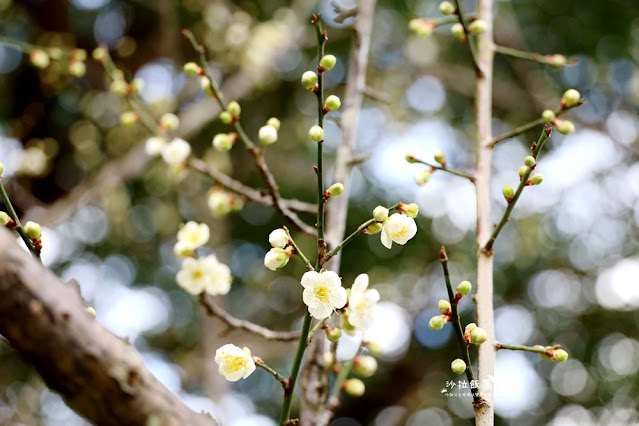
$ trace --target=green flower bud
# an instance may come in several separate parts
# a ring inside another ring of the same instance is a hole
[[[438,151],[435,151],[434,156],[435,161],[445,167],[446,159],[444,152],[440,150],[436,150]]]
[[[139,116],[136,112],[128,111],[121,114],[120,119],[121,124],[128,127],[133,125],[139,122]]]
[[[505,185],[502,191],[505,199],[508,201],[510,201],[514,196],[514,192],[515,192],[512,186],[508,185]]]
[[[76,61],[71,61],[68,66],[68,70],[70,75],[78,78],[84,76],[86,72],[86,66],[84,62],[79,60],[74,60]]]
[[[487,27],[487,23],[483,20],[479,19],[476,19],[468,25],[468,29],[469,33],[476,36],[482,34],[486,31]]]
[[[329,326],[325,331],[327,339],[332,342],[336,342],[340,339],[342,335],[342,331],[339,327]]]
[[[451,362],[451,370],[456,374],[461,374],[465,372],[466,368],[466,364],[463,360],[458,358]]]
[[[324,364],[327,368],[331,368],[334,364],[335,361],[334,358],[333,354],[330,352],[325,352],[323,357],[324,359]]]
[[[41,237],[41,228],[39,224],[31,221],[28,221],[24,226],[24,230],[28,237],[32,240],[39,240]]]
[[[207,77],[203,75],[200,79],[200,85],[201,87],[207,95],[211,97],[215,97],[215,92],[214,92],[211,80]]]
[[[143,79],[137,78],[131,81],[130,85],[130,89],[132,94],[136,94],[144,88],[146,83]]]
[[[50,58],[48,54],[44,50],[35,48],[31,51],[29,57],[31,64],[36,67],[40,69],[44,69],[48,67],[50,63]]]
[[[377,206],[373,211],[373,215],[374,217],[377,222],[383,222],[387,219],[389,214],[389,210],[382,206]]]
[[[241,108],[238,102],[234,101],[233,101],[228,104],[227,110],[231,115],[234,118],[239,118],[241,113]]]
[[[93,50],[92,55],[93,59],[101,63],[108,58],[108,51],[106,48],[102,47],[98,47]]]
[[[542,113],[542,117],[546,123],[549,123],[555,120],[556,116],[553,110],[544,110]]]
[[[447,1],[444,1],[440,3],[439,8],[440,12],[444,15],[450,15],[455,13],[456,12],[456,8],[455,7],[451,2]]]
[[[328,111],[332,111],[336,110],[341,106],[341,102],[340,98],[334,95],[331,95],[326,98],[325,105],[325,109]]]
[[[556,69],[560,69],[564,66],[566,65],[567,61],[566,57],[563,55],[559,54],[555,54],[553,55],[547,55],[546,58],[548,65],[552,68]]]
[[[93,307],[89,307],[85,310],[94,318],[98,317],[97,316],[97,314],[94,308]]]
[[[567,360],[569,356],[569,355],[565,350],[561,349],[557,349],[553,351],[553,355],[552,359],[558,362],[563,362]]]
[[[310,128],[308,135],[310,139],[316,142],[320,142],[323,140],[324,136],[324,132],[322,128],[323,127],[317,126],[319,125],[315,125]]]
[[[434,316],[430,319],[429,324],[429,328],[433,330],[439,330],[443,328],[444,326],[448,321],[448,317],[444,315],[440,315],[438,316]]]
[[[279,131],[281,125],[280,120],[275,117],[271,117],[267,122],[266,125],[270,126],[274,128],[278,131]]]
[[[529,167],[531,167],[531,168],[536,165],[536,161],[534,157],[532,156],[527,156],[526,158],[525,156],[524,164]]]
[[[569,89],[565,91],[562,97],[561,102],[562,107],[568,108],[576,106],[580,103],[581,99],[581,94],[577,90],[573,89]]]
[[[191,75],[198,75],[202,72],[202,68],[199,65],[194,62],[188,62],[184,65],[183,69],[186,74]]]
[[[278,139],[278,133],[276,128],[270,125],[266,125],[261,127],[258,132],[258,137],[261,143],[265,145],[269,145],[275,143]]]
[[[470,333],[470,343],[474,344],[479,345],[483,343],[487,340],[487,335],[486,331],[482,328],[478,327],[474,327]]]
[[[353,372],[359,376],[365,378],[370,377],[376,373],[378,366],[378,364],[375,358],[369,355],[359,355],[354,358],[353,363]]]
[[[465,328],[464,332],[466,333],[470,333],[473,329],[477,327],[478,326],[474,323],[469,323]]]
[[[405,157],[406,161],[410,163],[414,163],[418,162],[418,159],[412,155],[410,154],[406,154]]]
[[[416,183],[420,186],[422,186],[426,184],[429,180],[432,174],[433,173],[431,169],[427,169],[417,173],[414,178]]]
[[[352,378],[344,381],[342,385],[343,390],[349,395],[353,397],[361,397],[365,392],[365,385],[360,379]]]
[[[575,127],[573,123],[571,121],[565,120],[555,119],[553,123],[558,132],[562,134],[567,135],[572,133],[575,131]]]
[[[122,96],[126,96],[129,92],[129,86],[124,80],[116,79],[111,84],[109,90],[113,93]]]
[[[159,121],[159,125],[162,130],[166,132],[177,130],[179,126],[180,122],[178,117],[174,114],[170,113],[166,113],[161,116]]]
[[[0,179],[2,178],[5,168],[4,170],[4,166],[2,162],[0,162]]]
[[[0,211],[0,225],[5,226],[8,224],[13,222],[13,221],[10,216],[6,213],[2,211]]]
[[[225,124],[229,124],[233,121],[233,117],[230,112],[226,111],[224,111],[219,114],[219,116],[220,120]]]
[[[383,347],[380,343],[367,341],[369,342],[366,342],[366,345],[371,354],[378,356],[379,356],[383,353],[384,349]]]
[[[419,210],[419,206],[415,203],[411,203],[407,205],[403,211],[408,217],[413,218],[417,217]]]
[[[213,146],[218,150],[224,152],[229,151],[232,147],[234,142],[230,135],[223,133],[215,135],[212,141]]]
[[[533,185],[538,185],[542,183],[543,179],[543,175],[539,174],[534,174],[530,179],[530,184]]]
[[[319,66],[325,70],[329,70],[333,68],[336,64],[336,57],[333,55],[328,54],[322,57],[319,62]]]
[[[342,183],[335,183],[328,188],[326,192],[327,192],[329,196],[337,196],[341,195],[344,191],[344,187]]]
[[[443,313],[441,314],[446,314],[451,308],[451,306],[449,302],[443,299],[439,301],[439,310]]]
[[[456,287],[456,292],[463,296],[466,296],[471,292],[472,288],[472,284],[468,281],[463,281]]]
[[[466,41],[466,36],[463,25],[460,23],[456,23],[451,26],[451,32],[454,37],[463,42]]]
[[[524,165],[525,166],[521,166],[518,171],[519,176],[522,177],[529,171],[529,167]]]
[[[381,223],[375,223],[366,228],[365,233],[371,235],[377,234],[382,231],[384,225]]]
[[[316,73],[312,71],[307,71],[305,72],[304,72],[301,78],[302,85],[308,90],[314,90],[316,86],[318,79],[318,77]]]
[[[424,18],[418,18],[412,19],[409,23],[409,30],[419,36],[426,37],[430,36],[436,27],[435,23]]]

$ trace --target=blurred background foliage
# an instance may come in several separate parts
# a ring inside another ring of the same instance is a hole
[[[639,120],[639,6],[634,0],[496,1],[495,39],[500,44],[547,54],[560,53],[579,59],[579,65],[556,71],[536,63],[497,56],[494,92],[494,135],[537,118],[544,109],[557,107],[563,90],[576,87],[588,102],[566,116],[577,124],[577,132],[567,137],[554,133],[536,169],[546,176],[542,186],[527,189],[496,246],[495,284],[496,332],[499,341],[516,344],[563,344],[572,357],[562,364],[547,362],[534,354],[499,351],[497,359],[496,409],[499,425],[637,425],[639,394],[639,230]],[[218,375],[212,354],[223,343],[246,345],[279,371],[289,374],[294,343],[269,343],[205,317],[200,306],[174,283],[179,264],[171,251],[179,224],[189,219],[209,223],[213,236],[208,248],[232,268],[235,283],[223,303],[232,314],[281,330],[299,329],[304,310],[298,281],[305,268],[296,260],[275,274],[262,266],[269,231],[286,223],[273,209],[250,202],[238,213],[214,218],[205,205],[211,181],[193,172],[175,176],[161,161],[136,158],[123,162],[148,136],[143,126],[123,127],[118,123],[125,101],[106,91],[108,81],[100,64],[88,59],[86,76],[70,77],[63,62],[55,61],[44,71],[33,68],[19,51],[0,45],[0,159],[7,168],[4,180],[20,212],[44,224],[44,262],[65,279],[75,279],[103,325],[137,345],[154,374],[196,409],[210,411],[225,424],[274,425],[283,392],[263,371],[232,385]],[[407,152],[429,161],[437,148],[446,152],[450,166],[471,171],[474,163],[473,98],[474,78],[467,49],[441,27],[428,39],[409,34],[407,24],[412,17],[439,16],[437,0],[378,1],[367,78],[370,89],[386,100],[367,98],[361,115],[356,150],[371,157],[355,170],[347,230],[368,219],[374,206],[402,201],[419,203],[418,235],[405,246],[383,249],[378,236],[359,237],[344,253],[341,274],[347,287],[363,271],[382,295],[381,316],[369,337],[386,345],[377,375],[366,380],[367,392],[361,399],[345,398],[333,425],[471,425],[471,399],[440,394],[447,380],[459,380],[448,368],[458,351],[449,327],[435,333],[426,326],[445,290],[437,257],[440,245],[447,245],[453,281],[474,280],[475,193],[469,182],[436,172],[426,187],[417,187],[412,178],[421,168],[403,161]],[[338,56],[338,66],[326,74],[327,93],[342,95],[349,50],[352,19],[336,25],[329,1],[119,0],[0,0],[1,36],[49,47],[92,49],[104,43],[127,78],[139,77],[147,81],[141,95],[156,114],[179,111],[195,153],[236,178],[259,189],[264,187],[250,156],[238,146],[228,154],[212,151],[211,136],[225,129],[194,80],[181,73],[183,63],[196,57],[179,32],[190,27],[208,50],[212,68],[222,83],[232,85],[243,108],[242,122],[252,137],[271,115],[281,119],[280,141],[268,149],[267,159],[285,197],[314,202],[314,146],[305,136],[315,119],[315,99],[298,82],[302,72],[315,66],[315,38],[308,19],[312,12],[321,11],[330,33],[327,51]],[[5,342],[0,344],[0,420],[3,424],[84,425]],[[517,169],[540,128],[499,144],[494,152],[494,220],[498,220],[505,207],[500,188],[517,182]],[[333,113],[326,126],[328,176],[340,138],[339,113]],[[92,183],[79,199],[67,199],[108,164],[117,165],[104,180]],[[463,301],[462,314],[466,323],[475,317],[471,301]],[[307,254],[313,252],[314,240],[296,237]],[[356,343],[344,338],[339,353],[346,357]],[[475,1],[463,1],[467,10],[474,10]],[[126,172],[133,162],[142,171]]]

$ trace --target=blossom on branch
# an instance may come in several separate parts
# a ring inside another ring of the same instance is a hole
[[[356,278],[351,290],[348,309],[348,322],[360,331],[365,331],[369,329],[373,322],[373,307],[379,300],[380,296],[378,291],[374,289],[368,289],[369,279],[368,274],[359,274]]]
[[[232,280],[230,269],[225,265],[219,262],[215,255],[209,255],[200,259],[188,258],[185,259],[180,270],[177,274],[176,279],[177,283],[189,293],[197,296],[203,292],[213,295],[221,295],[229,292]]]
[[[318,319],[323,319],[329,317],[335,309],[340,309],[347,303],[347,295],[346,291],[341,285],[341,280],[337,273],[330,271],[326,271],[319,273],[315,271],[309,271],[302,276],[301,285],[304,287],[303,298],[304,303],[308,306],[308,310],[311,315]]]
[[[390,249],[393,242],[403,245],[409,240],[414,237],[417,231],[417,227],[414,219],[402,213],[395,213],[388,218],[381,233],[381,241],[384,246]]]
[[[193,221],[189,221],[178,231],[177,236],[178,240],[182,245],[183,248],[189,250],[196,250],[208,242],[210,235],[209,226],[203,223],[200,224]]]
[[[216,350],[215,361],[219,366],[218,372],[225,377],[228,381],[233,382],[237,381],[242,378],[246,378],[255,371],[256,367],[248,348],[242,349],[232,344],[226,344]]]

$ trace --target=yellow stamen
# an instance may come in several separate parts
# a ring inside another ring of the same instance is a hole
[[[326,287],[322,286],[315,289],[315,294],[316,296],[320,301],[325,303],[328,302],[329,296],[329,291]]]
[[[392,234],[392,238],[404,237],[408,232],[408,230],[404,225],[401,230]]]

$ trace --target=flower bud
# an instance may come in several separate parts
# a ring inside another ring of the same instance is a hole
[[[524,175],[529,172],[529,167],[524,165],[525,166],[521,166],[518,171],[519,176],[523,178]]]
[[[344,190],[344,187],[342,183],[336,183],[332,185],[326,191],[329,196],[338,196],[342,194]]]
[[[466,364],[463,360],[458,358],[451,362],[451,370],[456,374],[463,374],[466,369]]]
[[[335,361],[332,353],[327,351],[328,352],[325,352],[323,356],[324,360],[324,364],[327,368],[331,368],[334,364]]]
[[[126,96],[129,92],[129,85],[123,80],[119,79],[115,79],[111,84],[109,88],[110,92],[122,96]]]
[[[552,359],[558,362],[563,362],[567,360],[569,356],[569,355],[565,350],[561,349],[557,349],[552,351],[553,353]]]
[[[382,206],[377,206],[373,211],[373,215],[374,217],[377,222],[383,222],[387,219],[389,214],[389,210]]]
[[[307,90],[311,90],[311,91],[315,89],[318,79],[318,77],[316,73],[312,71],[305,71],[301,77],[301,81],[303,85]]]
[[[131,81],[130,85],[130,89],[132,94],[136,94],[142,90],[145,86],[145,84],[146,84],[144,80],[139,78],[136,78]]]
[[[284,267],[288,263],[290,256],[290,252],[286,250],[279,248],[272,248],[266,254],[264,260],[264,264],[269,270],[275,271],[276,269]]]
[[[416,183],[420,186],[422,186],[426,184],[429,180],[432,174],[433,173],[431,169],[427,169],[417,173],[414,178]]]
[[[280,120],[275,117],[271,117],[267,122],[266,125],[273,127],[278,131],[279,131],[281,123],[280,124]]]
[[[366,345],[371,354],[378,356],[382,355],[384,351],[383,345],[377,342],[373,342],[370,341],[366,342]]]
[[[483,343],[487,340],[487,335],[486,331],[482,328],[478,327],[474,327],[470,333],[470,343],[474,344],[479,345]]]
[[[24,226],[24,230],[29,239],[34,240],[39,240],[41,237],[41,228],[39,224],[31,221],[28,221]]]
[[[206,76],[202,76],[200,79],[200,85],[201,87],[207,95],[211,97],[215,97],[215,93],[210,79]]]
[[[31,51],[29,57],[30,61],[32,65],[38,68],[43,69],[47,68],[50,63],[50,58],[48,54],[44,50],[35,48]]]
[[[536,161],[534,157],[532,156],[529,156],[525,157],[524,163],[527,167],[531,167],[531,168],[536,165]]]
[[[108,57],[108,51],[106,48],[102,47],[98,47],[93,50],[92,55],[93,59],[101,63],[105,61]]]
[[[411,154],[406,154],[405,156],[405,160],[410,163],[414,163],[418,162],[418,159]]]
[[[175,166],[179,166],[183,164],[191,154],[191,148],[190,144],[186,141],[180,138],[175,138],[165,146],[162,152],[162,157],[165,162],[170,165]]]
[[[555,119],[553,123],[558,132],[562,134],[567,135],[572,133],[575,131],[575,127],[573,123],[571,121],[565,120]]]
[[[365,229],[364,233],[371,235],[377,234],[382,231],[384,225],[381,223],[374,223]]]
[[[319,66],[325,70],[329,70],[333,68],[336,64],[336,58],[334,55],[328,54],[330,55],[325,55],[321,58],[319,62]]]
[[[341,102],[340,98],[334,95],[331,95],[326,98],[325,105],[325,109],[328,111],[332,111],[336,110],[341,107]]]
[[[463,42],[467,40],[463,25],[460,23],[456,23],[451,26],[451,32],[454,37]]]
[[[121,114],[120,119],[121,124],[128,127],[133,125],[139,122],[139,116],[136,112],[128,111]]]
[[[438,151],[435,151],[434,156],[435,161],[443,166],[445,166],[446,162],[446,158],[444,152],[440,150],[436,150]]]
[[[440,12],[444,15],[450,15],[455,13],[456,12],[456,8],[455,7],[451,2],[447,1],[444,1],[440,3],[439,8]]]
[[[233,121],[233,117],[230,112],[226,111],[222,111],[219,115],[220,120],[225,124],[229,124]]]
[[[97,316],[97,314],[94,308],[92,307],[87,307],[86,309],[87,313],[88,313],[94,318],[98,317]]]
[[[233,196],[232,198],[231,196],[231,207],[232,211],[236,212],[241,211],[244,206],[244,201],[241,197],[237,196]]]
[[[419,36],[426,37],[430,36],[436,27],[435,23],[424,18],[414,18],[409,23],[409,30]]]
[[[353,397],[361,397],[365,392],[365,386],[363,382],[359,379],[355,378],[351,378],[344,381],[342,385],[343,390],[349,395]]]
[[[287,246],[289,241],[289,237],[285,230],[281,228],[279,228],[272,231],[269,235],[269,242],[273,248],[283,248]]]
[[[472,288],[472,284],[468,281],[464,280],[466,281],[462,281],[458,286],[457,285],[456,292],[463,296],[466,296],[471,292]]]
[[[332,342],[336,342],[340,339],[342,335],[342,331],[339,327],[329,326],[325,331],[327,339]]]
[[[439,316],[434,316],[430,319],[429,324],[429,328],[433,330],[439,330],[443,328],[444,326],[448,321],[448,317],[444,315],[437,315]]]
[[[75,60],[70,62],[68,66],[68,70],[70,75],[78,78],[84,76],[86,72],[86,66],[84,62],[80,60]]]
[[[174,114],[170,113],[166,113],[161,116],[159,121],[159,125],[162,130],[166,132],[177,130],[179,126],[180,122],[178,117]]]
[[[212,143],[215,149],[219,151],[224,152],[228,151],[233,147],[234,141],[229,134],[221,133],[214,136]]]
[[[310,129],[308,134],[310,139],[316,142],[320,142],[323,140],[324,134],[323,128],[317,125],[313,125]]]
[[[71,51],[69,57],[72,59],[70,60],[85,61],[87,58],[87,54],[86,50],[78,48],[76,48]]]
[[[449,302],[443,299],[439,301],[439,310],[443,313],[441,314],[446,314],[451,308],[451,306]]]
[[[542,183],[543,179],[543,175],[539,174],[534,174],[530,179],[530,184],[533,185],[538,185]]]
[[[550,110],[544,110],[542,113],[542,117],[545,122],[548,123],[552,122],[556,117],[554,111]]]
[[[161,137],[149,137],[145,143],[145,151],[148,155],[152,157],[159,156],[167,145],[167,141]]]
[[[5,212],[4,211],[0,211],[0,225],[5,226],[8,224],[12,223],[13,221],[9,215]]]
[[[233,101],[228,104],[227,110],[231,115],[232,117],[236,119],[240,117],[241,112],[241,108],[238,102],[234,101]]]
[[[232,208],[232,201],[228,194],[223,191],[215,190],[210,192],[207,199],[207,203],[209,208],[215,217],[223,217],[227,215],[231,212]]]
[[[577,90],[573,89],[569,89],[565,91],[562,97],[561,102],[562,107],[566,108],[570,108],[579,105],[581,98],[581,94]]]
[[[188,62],[184,65],[183,69],[186,74],[191,75],[198,75],[202,72],[202,68],[199,65],[194,62]]]
[[[505,185],[502,191],[505,199],[509,202],[511,201],[514,196],[514,192],[515,192],[512,186],[508,185]]]
[[[360,376],[365,378],[374,375],[378,368],[378,364],[375,358],[369,355],[359,355],[354,358],[353,363],[353,369],[354,373]]]
[[[487,23],[483,20],[479,19],[476,19],[468,25],[468,29],[469,33],[476,36],[482,34],[486,31],[487,27]]]
[[[555,69],[561,69],[567,62],[567,60],[565,56],[560,54],[556,54],[552,55],[547,55],[546,58],[548,65]]]
[[[261,127],[258,132],[258,137],[261,143],[265,145],[269,145],[277,142],[278,138],[278,132],[275,127],[270,125],[266,125]]]
[[[419,206],[415,203],[410,203],[405,207],[403,211],[408,217],[413,218],[417,217],[419,210]]]
[[[2,178],[5,168],[4,170],[4,166],[2,162],[0,162],[0,179]]]
[[[474,323],[469,323],[465,328],[464,332],[466,333],[470,333],[473,329],[477,327],[478,326]]]

